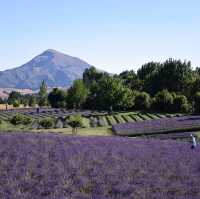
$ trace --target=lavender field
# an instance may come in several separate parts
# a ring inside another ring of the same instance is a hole
[[[133,123],[133,122],[123,124],[119,124],[113,125],[113,131],[118,135],[134,136],[161,133],[170,132],[192,130],[199,130],[200,128],[200,116],[193,116],[189,115],[187,116],[167,118],[166,118],[151,120],[146,120],[141,122],[137,122]]]
[[[12,134],[0,134],[0,198],[5,199],[162,199],[170,199],[174,198],[179,199],[200,199],[200,149],[191,150],[189,143],[172,141],[145,140],[137,140],[129,138],[105,137],[81,137],[46,134],[10,133]]]
[[[40,126],[36,124],[39,119],[50,118],[54,119],[55,121],[53,126],[57,128],[56,124],[58,121],[63,123],[60,128],[62,128],[67,122],[64,120],[68,117],[72,115],[76,115],[76,114],[80,115],[88,121],[88,126],[92,128],[99,127],[109,127],[111,126],[119,123],[136,122],[148,120],[152,120],[161,118],[165,118],[178,117],[182,115],[180,114],[171,114],[151,113],[139,111],[134,112],[116,112],[112,114],[110,114],[106,111],[102,111],[80,110],[74,110],[50,108],[40,108],[40,110],[38,114],[36,108],[17,108],[19,109],[1,110],[0,111],[0,122],[1,120],[8,123],[15,115],[20,113],[22,115],[27,116],[31,118],[33,122],[28,126],[26,124],[25,128],[28,129],[32,129],[43,128]],[[1,125],[0,128],[1,130]]]

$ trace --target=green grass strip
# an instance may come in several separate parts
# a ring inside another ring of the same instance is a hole
[[[160,119],[160,117],[159,117],[155,114],[147,113],[145,114],[149,116],[147,117],[150,117],[152,119]]]
[[[125,122],[131,122],[131,120],[129,116],[127,115],[121,115],[121,116]],[[132,121],[133,121],[133,120],[132,119]]]
[[[135,120],[129,115],[124,116],[127,118],[128,122],[135,122]]]
[[[134,114],[129,115],[131,118],[137,122],[139,121],[143,121],[143,119],[141,119],[138,115]]]
[[[151,119],[148,115],[144,114],[139,114],[140,117],[144,120],[150,120]]]
[[[122,115],[115,115],[114,117],[118,124],[119,123],[125,123],[126,122],[122,117]]]
[[[109,124],[105,116],[100,116],[100,120],[101,118],[104,122],[106,126],[109,126]]]
[[[153,115],[157,116],[159,118],[165,118],[167,116],[163,114],[159,114],[157,113]]]
[[[105,117],[107,118],[109,124],[112,125],[117,124],[116,120],[112,117],[114,116],[109,116]]]

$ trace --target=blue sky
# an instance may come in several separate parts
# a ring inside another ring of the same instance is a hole
[[[194,66],[200,66],[200,0],[95,0],[0,0],[0,70],[15,67],[20,65],[49,48],[61,51],[67,54],[79,57],[91,64],[105,70],[118,73],[126,69],[132,69],[137,70],[142,64],[152,60],[157,61],[162,61],[170,57],[191,60]]]

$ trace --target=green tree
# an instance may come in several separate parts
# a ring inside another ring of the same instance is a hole
[[[20,104],[21,104],[22,96],[19,92],[16,91],[12,91],[9,95],[8,100],[7,101],[9,105],[13,105],[14,103],[17,104],[15,103]]]
[[[134,92],[130,89],[125,87],[121,87],[121,90],[119,90],[119,94],[122,94],[121,95],[121,96],[119,95],[119,101],[118,106],[117,104],[117,109],[122,110],[128,110],[133,108],[135,101],[135,96]]]
[[[152,95],[153,95],[159,91],[166,89],[171,92],[177,92],[185,95],[188,96],[190,95],[190,88],[192,83],[193,83],[197,76],[197,74],[192,70],[191,63],[186,61],[182,62],[181,60],[168,59],[163,63],[159,63],[151,62],[146,64],[142,66],[142,68],[138,70],[137,74],[139,78],[139,79],[143,81],[143,90],[147,92]]]
[[[130,89],[125,87],[120,79],[111,77],[107,76],[109,77],[104,77],[97,83],[99,84],[93,84],[92,89],[91,87],[90,94],[88,99],[89,101],[90,107],[95,107],[99,109],[111,110],[110,109],[111,106],[113,110],[114,109],[127,109],[131,108],[134,104],[134,97],[133,93]]]
[[[48,98],[48,100],[51,106],[51,107],[56,108],[62,108],[66,106],[66,104],[67,92],[63,90],[57,89],[59,88],[55,88],[49,93]]]
[[[72,132],[73,134],[77,134],[78,130],[78,127],[82,127],[83,125],[83,119],[81,115],[72,115],[74,116],[70,116],[69,119],[69,123],[72,128]]]
[[[190,98],[191,100],[198,91],[199,93],[200,85],[200,76],[198,77],[197,77],[193,83],[192,83],[190,91]]]
[[[89,93],[89,91],[85,84],[84,84],[83,80],[82,80],[78,79],[80,80],[76,80],[72,83],[74,84],[69,88],[67,98],[67,102],[68,106],[72,108],[73,107],[79,108],[84,104]]]
[[[35,107],[37,102],[36,103],[37,99],[36,101],[36,96],[35,95],[31,95],[29,100],[28,105],[31,107]]]
[[[149,94],[145,92],[140,92],[142,93],[138,93],[135,98],[135,108],[139,110],[145,110],[150,108],[151,104],[151,99]]]
[[[1,97],[0,100],[0,104],[4,104],[4,101]]]
[[[188,112],[190,107],[186,96],[182,95],[177,95],[174,97],[173,104],[173,111],[176,112],[181,112],[185,113],[183,112]]]
[[[17,100],[15,100],[12,105],[14,106],[12,107],[18,108],[16,107],[20,107],[20,102]]]
[[[118,76],[122,81],[124,85],[133,90],[141,90],[142,88],[142,83],[141,81],[133,70],[129,71],[125,71],[119,74]]]
[[[156,62],[150,62],[143,65],[142,66],[137,72],[137,75],[141,82],[142,88],[142,90],[150,94],[154,95],[159,89],[157,82],[158,78],[158,73],[161,67],[161,64]]]
[[[25,94],[27,95],[23,95],[21,99],[21,104],[25,105],[24,106],[24,107],[28,106],[29,102],[30,96],[29,94]]]
[[[195,94],[194,101],[194,111],[197,115],[198,114],[200,113],[200,92],[198,92]]]
[[[153,108],[158,111],[167,112],[168,112],[172,111],[173,101],[173,97],[171,93],[166,90],[162,90],[164,91],[159,91],[155,96],[155,98],[153,104]]]
[[[95,67],[91,67],[91,68],[86,69],[83,74],[83,80],[84,84],[88,87],[92,87],[90,86],[94,83],[97,83],[100,79],[106,76],[109,76],[108,73],[97,70]]]
[[[142,80],[147,80],[153,75],[158,72],[161,66],[161,64],[156,62],[150,62],[148,63],[147,63],[143,65],[142,66],[137,72],[138,78]]]
[[[39,101],[38,102],[39,106],[47,106],[48,104],[48,99],[47,86],[44,80],[43,80],[40,87],[39,96]]]
[[[157,80],[158,85],[160,90],[164,89],[168,89],[168,91],[172,92],[172,91],[181,93],[187,95],[188,95],[188,90],[190,86],[191,82],[193,82],[193,77],[192,79],[193,74],[191,66],[191,62],[183,62],[180,60],[176,60],[170,59],[168,60],[162,64],[162,66],[159,71],[159,74]]]

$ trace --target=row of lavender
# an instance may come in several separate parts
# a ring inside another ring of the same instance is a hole
[[[154,120],[148,120],[140,122],[132,123],[121,124],[117,124],[112,126],[113,131],[118,135],[125,136],[131,136],[146,135],[162,133],[171,132],[185,131],[198,130],[200,129],[200,116],[192,116],[188,115],[190,116],[175,117],[169,118],[165,118]]]
[[[147,113],[139,112],[121,113],[117,113],[109,114],[106,112],[99,111],[81,110],[77,110],[55,109],[51,109],[45,108],[47,109],[40,109],[38,113],[36,109],[17,109],[5,111],[1,111],[0,114],[0,120],[4,120],[9,121],[16,113],[20,113],[29,116],[34,119],[37,120],[43,118],[52,118],[57,120],[55,121],[59,120],[59,124],[60,123],[67,117],[71,115],[77,114],[81,115],[89,120],[90,127],[112,126],[113,125],[120,123],[135,122],[147,120],[157,119],[165,117],[172,117],[174,116],[169,114]],[[33,126],[35,126],[34,123]]]
[[[119,199],[146,198],[151,199],[172,198],[181,199],[186,198],[195,199],[200,198],[200,173],[199,169],[200,161],[200,151],[198,147],[195,151],[190,149],[190,144],[186,143],[171,141],[145,140],[141,140],[113,137],[73,137],[61,135],[39,134],[0,134],[0,198],[11,199],[62,199],[66,198],[81,199]]]
[[[78,114],[83,115],[81,116],[88,117],[98,115],[103,115],[107,113],[105,112],[101,112],[86,110],[75,110],[57,109],[47,108],[43,108],[38,111],[36,110],[38,109],[16,109],[5,111],[0,111],[0,119],[5,120],[7,120],[13,117],[13,115],[17,114],[18,113],[31,117],[34,119],[49,118],[55,118],[53,119],[60,118],[64,118],[71,115]]]

